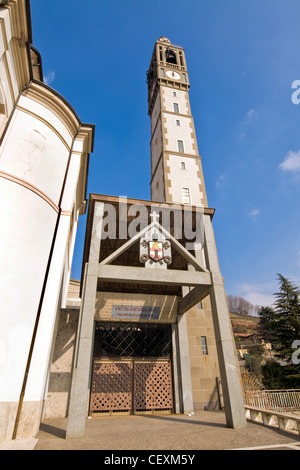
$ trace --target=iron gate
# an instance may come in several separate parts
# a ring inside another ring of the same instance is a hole
[[[171,413],[173,408],[172,376],[171,371],[171,363],[168,358],[167,360],[151,361],[143,360],[121,361],[94,361],[90,405],[90,411],[92,415],[117,413],[122,414],[153,412],[160,412]]]
[[[120,324],[113,323],[96,323],[96,331],[90,403],[90,411],[91,415],[112,414],[150,413],[154,412],[171,413],[173,408],[172,372],[171,363],[171,334],[170,325],[157,325],[124,323]],[[142,352],[144,357],[137,357]]]

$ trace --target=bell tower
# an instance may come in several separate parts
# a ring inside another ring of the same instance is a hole
[[[184,50],[181,46],[172,44],[168,38],[160,37],[156,42],[147,74],[148,94],[148,113],[151,119],[151,200],[160,203],[181,205],[183,212],[192,210],[202,215],[201,222],[197,226],[196,233],[201,235],[196,243],[182,242],[210,277],[211,282],[208,289],[203,285],[191,289],[182,284],[182,298],[179,306],[177,320],[179,351],[180,362],[184,358],[184,363],[180,365],[182,389],[192,393],[183,393],[184,405],[188,409],[192,396],[193,406],[196,411],[211,399],[215,384],[214,380],[220,373],[227,426],[232,427],[244,427],[246,423],[242,392],[223,278],[220,271],[212,223],[212,210],[208,207],[201,160],[198,151],[194,122],[189,101],[189,90],[190,86]],[[200,272],[198,268],[189,264],[186,270]],[[169,266],[174,269],[174,263]]]
[[[148,92],[148,111],[151,121],[151,199],[160,202],[190,204],[198,206],[207,207],[207,201],[201,161],[198,151],[194,122],[189,101],[189,90],[190,86],[184,50],[181,46],[171,44],[169,38],[161,37],[156,42],[147,76]]]

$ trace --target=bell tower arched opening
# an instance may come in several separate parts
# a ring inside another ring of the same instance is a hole
[[[167,48],[165,52],[166,60],[167,63],[169,63],[177,65],[177,57],[176,52],[168,48]]]

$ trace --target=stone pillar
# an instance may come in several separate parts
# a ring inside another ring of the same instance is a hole
[[[227,426],[231,428],[241,428],[246,426],[246,421],[241,382],[240,377],[234,344],[227,301],[222,277],[220,272],[213,230],[210,216],[204,214],[206,264],[211,273],[212,281],[212,285],[210,289],[210,295],[216,342],[222,386],[225,412]]]
[[[178,341],[178,346],[179,366],[181,387],[181,404],[182,412],[186,414],[190,413],[194,411],[192,389],[191,372],[189,350],[189,346],[187,328],[187,323],[185,314],[181,314],[183,315],[178,315],[177,325]]]
[[[92,354],[94,338],[94,319],[97,288],[98,272],[100,249],[102,227],[104,211],[104,204],[95,202],[93,222],[90,245],[89,260],[86,266],[82,296],[82,303],[79,321],[77,337],[77,344],[75,354],[75,360],[73,372],[68,420],[66,438],[77,438],[84,436],[85,424],[86,415],[87,416],[91,375]]]
[[[174,399],[174,411],[178,414],[182,412],[182,398],[181,387],[180,366],[178,346],[178,332],[177,323],[171,325],[172,329],[172,359],[173,381],[173,385],[174,389],[173,393]]]

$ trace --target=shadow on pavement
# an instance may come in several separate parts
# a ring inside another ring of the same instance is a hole
[[[66,430],[59,428],[53,426],[48,424],[42,423],[41,423],[40,427],[40,431],[50,434],[51,434],[59,438],[65,439],[66,437]]]
[[[143,417],[144,418],[156,419],[161,420],[166,420],[170,422],[178,422],[182,423],[199,425],[216,427],[227,428],[226,424],[222,423],[211,422],[195,420],[191,419],[177,418],[172,417],[174,416],[160,415],[149,415],[145,414],[143,415],[138,415]]]

